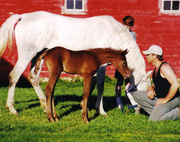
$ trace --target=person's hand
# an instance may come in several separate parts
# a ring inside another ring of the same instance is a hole
[[[155,106],[162,104],[166,104],[167,102],[168,101],[164,98],[161,98],[157,99],[157,100],[155,104]]]
[[[152,100],[154,98],[155,94],[154,89],[151,87],[149,87],[147,91],[147,94],[148,98]]]

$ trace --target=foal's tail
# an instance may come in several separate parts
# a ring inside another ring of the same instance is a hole
[[[35,56],[37,56],[37,61],[36,61],[34,73],[37,74],[39,72],[41,65],[41,60],[43,59],[47,52],[48,51],[46,47],[45,50],[44,48],[41,52],[37,53],[39,54]]]
[[[12,44],[15,36],[14,35],[14,30],[15,26],[21,19],[21,15],[16,14],[14,15],[13,15],[6,20],[2,25],[0,29],[0,57],[1,57],[5,50],[7,46],[11,49],[12,49]]]

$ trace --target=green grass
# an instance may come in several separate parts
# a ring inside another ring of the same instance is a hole
[[[148,121],[148,116],[141,114],[136,116],[133,109],[130,109],[126,115],[128,101],[123,92],[124,112],[123,114],[116,106],[115,95],[115,80],[109,79],[111,78],[106,78],[105,84],[104,97],[104,107],[108,114],[108,116],[97,115],[94,108],[97,94],[97,90],[94,91],[91,97],[89,106],[90,110],[88,115],[90,123],[86,125],[82,122],[81,113],[80,102],[82,98],[83,84],[81,80],[77,79],[71,82],[59,80],[56,86],[55,93],[55,100],[57,113],[60,119],[60,121],[56,123],[50,123],[47,119],[46,114],[43,113],[43,110],[40,106],[39,101],[35,92],[33,88],[16,88],[15,97],[15,107],[18,111],[19,115],[15,116],[9,113],[5,108],[5,104],[7,96],[8,87],[4,87],[0,88],[0,142],[24,142],[28,141],[33,142],[41,142],[45,141],[49,142],[59,142],[63,141],[64,142],[68,141],[73,142],[83,142],[87,141],[94,142],[113,142],[118,141],[130,142],[134,141],[141,142],[176,142],[180,141],[180,120],[175,121],[171,121],[153,122]],[[46,83],[42,83],[41,86],[44,91]]]

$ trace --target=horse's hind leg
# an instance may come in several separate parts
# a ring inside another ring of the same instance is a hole
[[[47,118],[48,118],[50,122],[58,121],[58,118],[55,110],[54,99],[53,95],[55,86],[57,81],[58,76],[59,78],[59,73],[53,74],[50,73],[49,81],[48,82],[45,88],[46,94],[47,111]]]
[[[38,97],[40,101],[41,106],[44,110],[45,113],[47,111],[46,102],[46,98],[39,84],[39,77],[42,66],[44,60],[43,59],[38,62],[39,64],[35,66],[36,61],[35,59],[31,61],[31,70],[29,75],[28,78],[33,87],[34,87],[35,91],[36,92]]]
[[[59,120],[57,116],[57,114],[55,108],[54,100],[54,96],[53,94],[52,101],[52,105],[53,117],[56,122],[60,121]]]
[[[49,57],[47,53],[47,56],[44,57],[46,64],[49,71],[49,79],[47,84],[45,88],[46,96],[47,112],[47,118],[48,118],[50,122],[58,121],[58,119],[55,109],[54,101],[54,97],[53,95],[54,93],[54,89],[57,82],[57,80],[59,76],[62,71],[62,65],[59,61],[59,58],[54,58],[50,53],[50,55]]]
[[[14,102],[15,88],[18,81],[20,77],[26,68],[29,62],[28,60],[22,59],[18,59],[18,60],[12,71],[10,72],[9,77],[9,86],[8,95],[6,103],[6,108],[9,109],[12,114],[18,114],[14,107]]]
[[[103,115],[107,115],[108,114],[104,111],[103,104],[103,98],[104,84],[105,79],[106,65],[101,65],[98,70],[97,73],[96,80],[97,78],[97,86],[98,94],[96,104],[95,108],[96,106],[96,111],[101,114]]]

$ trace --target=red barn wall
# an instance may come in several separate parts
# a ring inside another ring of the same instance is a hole
[[[162,47],[164,51],[164,56],[165,60],[171,63],[178,77],[180,77],[180,61],[179,57],[180,53],[179,46],[180,48],[180,25],[179,20],[180,22],[180,16],[160,14],[158,4],[158,0],[145,1],[143,0],[97,0],[87,0],[87,6],[88,12],[84,15],[67,15],[65,16],[82,17],[88,17],[100,15],[110,15],[120,22],[124,16],[129,15],[133,16],[135,20],[135,24],[132,30],[136,31],[137,39],[137,43],[141,51],[146,50],[151,44],[156,44]],[[0,26],[12,13],[16,13],[20,14],[42,10],[58,14],[61,14],[61,5],[64,4],[64,0],[15,0],[0,0]],[[7,82],[9,73],[12,69],[16,62],[18,57],[16,47],[15,46],[9,54],[10,50],[6,49],[6,50],[2,57],[0,61],[0,84]],[[110,76],[113,76],[114,72],[114,66],[109,66],[106,73]],[[42,77],[48,76],[47,70],[44,64],[41,76]],[[31,65],[29,65],[23,75],[27,77]],[[147,68],[146,66],[147,71],[153,69],[153,66],[147,63]],[[63,74],[62,76],[67,76],[67,74]]]

